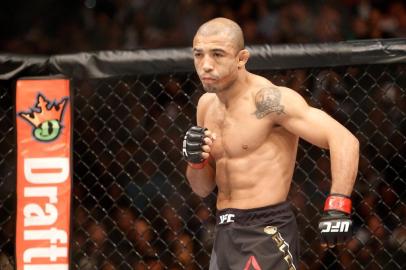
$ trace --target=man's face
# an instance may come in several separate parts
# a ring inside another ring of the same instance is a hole
[[[196,70],[206,92],[216,93],[227,89],[236,81],[238,74],[238,53],[232,41],[229,37],[220,34],[208,35],[201,35],[197,34],[194,39],[193,45],[194,63]]]

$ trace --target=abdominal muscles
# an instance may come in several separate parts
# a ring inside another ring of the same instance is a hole
[[[297,138],[274,138],[275,140],[270,140],[256,149],[245,149],[247,153],[232,157],[226,154],[216,159],[216,180],[218,188],[217,209],[230,208],[235,208],[246,209],[260,207],[275,204],[285,201],[288,194],[293,173],[296,155],[297,145]],[[242,149],[249,148],[248,144],[242,145]]]

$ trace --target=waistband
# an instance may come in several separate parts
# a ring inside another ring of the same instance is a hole
[[[250,225],[266,223],[278,221],[282,221],[293,216],[293,210],[292,212],[291,202],[285,201],[280,203],[272,205],[256,208],[246,209],[228,208],[217,210],[216,219],[216,224],[221,226],[229,224],[234,223],[242,225]]]

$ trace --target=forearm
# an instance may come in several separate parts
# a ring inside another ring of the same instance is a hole
[[[215,180],[215,173],[212,167],[208,164],[202,169],[194,169],[189,166],[187,168],[186,172],[186,176],[188,180],[193,191],[194,192],[201,197],[207,197],[214,189],[216,185]]]
[[[331,164],[332,184],[331,189],[331,193],[337,193],[350,196],[355,182],[358,169],[359,155],[359,143],[357,139],[350,132],[346,131],[341,136],[337,136],[335,140],[332,140],[329,144]]]
[[[358,168],[359,154],[359,142],[349,131],[343,128],[334,130],[335,134],[330,138],[328,143],[330,151],[332,182],[330,193],[324,205],[324,211],[319,223],[319,228],[321,235],[321,246],[332,248],[339,244],[343,244],[352,237],[352,230],[353,224],[351,218],[352,202],[350,197],[352,192],[355,181]],[[334,229],[338,227],[340,229]]]

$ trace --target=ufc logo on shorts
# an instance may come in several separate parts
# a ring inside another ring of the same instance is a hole
[[[234,220],[233,218],[235,217],[235,214],[224,214],[220,216],[220,220],[219,224],[231,223],[235,221]]]
[[[348,232],[350,224],[350,222],[348,221],[326,221],[322,224],[326,227],[321,231],[322,233],[329,232]]]

